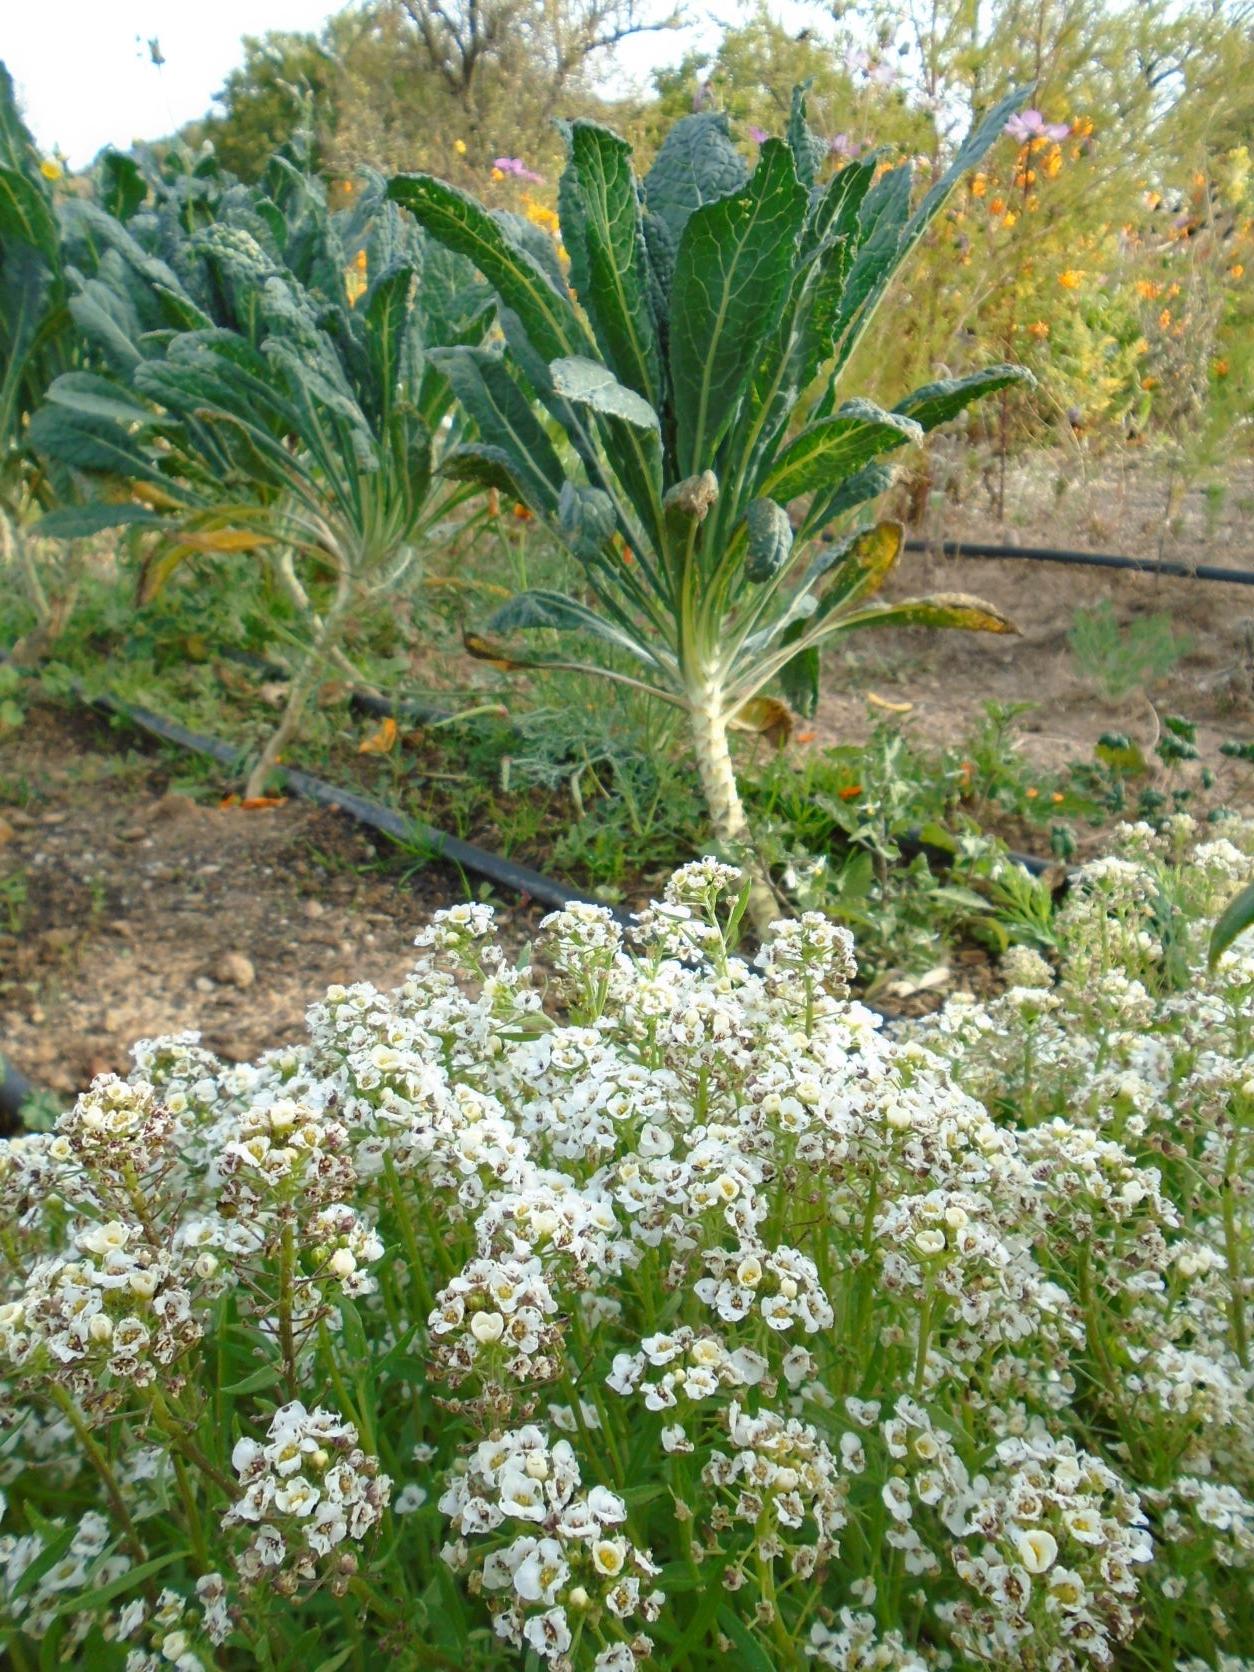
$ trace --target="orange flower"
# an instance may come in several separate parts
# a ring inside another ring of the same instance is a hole
[[[972,178],[970,185],[971,196],[981,198],[986,195],[988,183],[987,176],[982,173],[977,173]]]
[[[1028,788],[1025,793],[1028,800],[1033,800],[1039,797],[1039,790],[1034,786]]]
[[[1055,791],[1051,795],[1051,802],[1055,805],[1061,805],[1065,799],[1064,793]]]
[[[1006,209],[1006,204],[1004,199],[1000,197],[996,197],[989,201],[989,211],[994,216],[1000,216],[1004,214]]]
[[[817,733],[811,730],[794,734],[794,739],[797,743],[804,744],[808,744],[815,741]]]
[[[1061,148],[1055,145],[1045,159],[1043,165],[1047,179],[1055,179],[1061,170],[1063,160]]]
[[[520,502],[515,502],[512,514],[517,521],[526,522],[533,520],[533,513],[526,505]]]
[[[1228,277],[1236,282],[1244,278],[1245,270],[1243,263],[1235,263],[1228,271]]]
[[[1160,293],[1161,287],[1156,281],[1145,279],[1137,281],[1134,287],[1138,296],[1145,300],[1154,300]]]
[[[1227,377],[1230,369],[1229,363],[1226,359],[1220,358],[1214,361],[1212,365],[1213,374],[1218,380]]]
[[[1058,274],[1058,283],[1066,289],[1073,290],[1079,289],[1083,282],[1084,274],[1082,270],[1068,269]]]
[[[1158,379],[1153,376],[1145,376],[1140,381],[1140,386],[1144,391],[1149,391],[1155,388],[1158,383]]]
[[[852,785],[841,789],[838,793],[841,800],[846,801],[851,801],[860,796],[863,792],[861,785]]]
[[[1030,334],[1039,340],[1047,339],[1050,334],[1050,327],[1048,323],[1040,320],[1036,320],[1027,327]]]
[[[1170,327],[1172,320],[1172,316],[1169,309],[1164,308],[1160,313],[1158,317],[1158,324],[1160,328],[1165,331]]]

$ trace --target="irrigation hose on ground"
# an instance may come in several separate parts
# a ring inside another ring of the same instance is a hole
[[[1189,565],[1175,561],[1141,560],[1113,554],[1084,552],[1061,549],[1001,545],[970,541],[932,541],[921,539],[910,539],[905,542],[905,550],[951,557],[1013,559],[1137,572],[1146,575],[1157,575],[1254,586],[1254,569],[1238,569],[1208,565]]]

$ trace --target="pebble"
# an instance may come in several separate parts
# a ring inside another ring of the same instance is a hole
[[[312,920],[321,918],[325,915],[326,909],[322,902],[313,898],[309,898],[304,902],[303,909],[305,917]]]
[[[204,976],[196,977],[194,984],[196,990],[201,993],[212,993],[215,989],[215,985],[212,980]]]
[[[242,952],[227,952],[220,956],[213,967],[212,973],[214,980],[223,985],[232,985],[242,990],[249,988],[255,983],[255,969],[250,959]]]

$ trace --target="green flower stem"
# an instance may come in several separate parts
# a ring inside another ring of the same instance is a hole
[[[89,1429],[72,1396],[58,1384],[53,1384],[51,1390],[54,1399],[69,1421],[83,1451],[100,1479],[114,1516],[123,1530],[124,1542],[133,1561],[138,1565],[147,1561],[147,1555],[140,1540],[116,1477],[108,1460]]]
[[[211,1460],[192,1437],[196,1424],[169,1403],[159,1387],[155,1385],[147,1389],[151,1410],[156,1424],[182,1454],[206,1479],[210,1481],[231,1501],[238,1496],[238,1484]]]
[[[1245,1314],[1245,1280],[1237,1219],[1237,1170],[1241,1149],[1241,1136],[1237,1135],[1232,1144],[1225,1173],[1222,1196],[1222,1210],[1229,1296],[1229,1317],[1235,1354],[1243,1368],[1247,1370],[1251,1364]]]

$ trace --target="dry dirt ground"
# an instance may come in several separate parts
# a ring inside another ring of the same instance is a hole
[[[96,1072],[126,1070],[132,1041],[195,1027],[206,1045],[230,1060],[248,1060],[264,1049],[302,1037],[304,1011],[333,982],[367,981],[386,989],[402,980],[413,959],[412,937],[438,907],[466,897],[458,873],[434,864],[409,874],[397,849],[378,850],[345,816],[294,802],[248,813],[171,791],[172,761],[143,751],[90,716],[36,708],[0,750],[0,896],[0,1049],[32,1083],[62,1094],[82,1088]],[[506,905],[500,913],[505,943],[519,946],[539,914]]]
[[[202,780],[200,800],[170,788],[181,768],[90,717],[33,707],[25,724],[0,739],[0,1048],[35,1084],[69,1094],[104,1069],[125,1069],[132,1040],[194,1027],[222,1055],[240,1060],[300,1035],[304,1010],[331,982],[361,980],[392,986],[408,969],[412,935],[437,906],[464,897],[461,878],[435,865],[410,873],[395,849],[380,854],[346,818],[295,803],[253,814],[216,807],[218,785]],[[921,555],[907,558],[895,591],[959,590],[981,595],[1019,622],[1021,638],[917,633],[865,635],[833,667],[815,731],[816,743],[865,735],[867,690],[911,709],[901,722],[926,743],[953,743],[989,699],[1037,704],[1023,720],[1026,750],[1045,767],[1088,755],[1101,732],[1115,728],[1150,743],[1159,713],[1181,712],[1200,723],[1202,751],[1225,771],[1219,789],[1230,802],[1254,805],[1254,769],[1217,756],[1219,739],[1254,735],[1254,588],[1017,562],[950,560]],[[923,528],[931,539],[995,539],[1156,556],[1254,569],[1254,469],[1233,476],[1220,506],[1200,492],[1182,498],[1164,535],[1162,478],[1146,464],[1106,475],[1055,457],[1016,474],[1008,498],[1014,516],[1003,526],[982,507],[979,487],[964,506],[934,505]],[[1067,640],[1078,607],[1090,608],[1111,599],[1120,623],[1163,613],[1194,642],[1191,650],[1150,693],[1115,704],[1079,676]],[[507,905],[502,914],[506,940],[521,945],[539,914]]]
[[[946,590],[973,594],[994,605],[1020,628],[1020,637],[916,632],[853,638],[844,666],[834,658],[815,730],[817,743],[861,738],[868,729],[867,688],[894,702],[914,705],[903,723],[924,743],[949,743],[962,735],[987,701],[1036,705],[1020,722],[1027,756],[1050,769],[1089,755],[1103,731],[1126,732],[1144,747],[1156,740],[1161,714],[1179,713],[1199,723],[1198,748],[1221,774],[1221,793],[1250,796],[1254,774],[1216,754],[1221,740],[1254,736],[1254,586],[1003,559],[949,558],[914,552],[905,556],[891,586],[891,597]],[[1042,458],[1015,476],[1007,496],[1014,515],[1003,525],[982,504],[980,491],[964,506],[936,504],[912,534],[937,542],[966,540],[1117,553],[1148,561],[1163,558],[1254,572],[1254,467],[1235,470],[1219,505],[1199,488],[1183,496],[1165,527],[1163,478],[1148,462],[1083,475],[1075,462]],[[1080,609],[1095,611],[1108,600],[1123,627],[1145,616],[1165,616],[1192,647],[1150,690],[1112,701],[1078,666],[1067,640]]]

